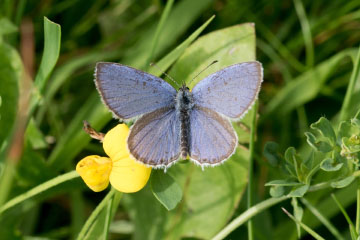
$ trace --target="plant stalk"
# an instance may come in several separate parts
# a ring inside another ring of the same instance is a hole
[[[358,235],[359,237],[360,233],[360,179],[357,179],[357,204],[356,221],[356,232]]]
[[[257,129],[256,125],[257,115],[258,105],[258,101],[255,101],[253,108],[254,108],[253,112],[252,121],[252,125],[250,137],[250,144],[249,149],[250,153],[249,162],[248,184],[247,193],[247,209],[250,209],[253,204],[253,174],[254,156],[254,152],[256,137],[256,129]],[[253,224],[252,220],[248,220],[248,240],[252,240],[254,239],[253,228]]]
[[[289,199],[289,197],[285,196],[283,196],[279,198],[271,198],[263,201],[253,206],[247,210],[237,217],[232,221],[215,236],[211,239],[214,240],[221,240],[223,239],[230,234],[230,233],[253,217],[267,209],[285,200]]]

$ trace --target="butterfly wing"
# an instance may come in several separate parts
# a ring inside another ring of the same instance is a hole
[[[238,142],[236,134],[230,122],[219,114],[207,108],[195,106],[190,113],[190,138],[189,151],[190,159],[200,165],[216,165],[229,158],[235,151]]]
[[[130,67],[115,63],[110,63],[102,62],[96,64],[95,81],[96,85],[103,101],[114,114],[121,119],[129,119],[164,107],[168,107],[174,104],[174,99],[177,91],[169,84],[165,81],[159,78],[139,70]]]
[[[230,118],[237,119],[241,118],[244,115],[254,102],[258,94],[262,80],[262,68],[261,63],[255,61],[251,62],[247,62],[233,65],[214,73],[200,81],[192,90],[194,101],[196,105],[213,110]]]
[[[159,109],[144,115],[136,121],[131,130],[128,140],[128,147],[130,152],[134,157],[134,158],[143,163],[155,167],[167,167],[179,159],[180,151],[180,119],[176,113],[175,108],[171,107]]]

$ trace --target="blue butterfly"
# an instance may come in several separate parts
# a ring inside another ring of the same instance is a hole
[[[194,163],[203,166],[214,166],[221,163],[227,159],[234,153],[238,143],[237,136],[229,120],[239,120],[251,107],[258,95],[263,77],[263,71],[261,63],[254,61],[236,64],[225,68],[210,75],[196,84],[192,91],[184,84],[177,91],[168,83],[160,78],[122,64],[101,62],[96,64],[95,83],[103,101],[116,117],[122,120],[128,120],[140,117],[132,127],[128,139],[128,148],[132,156],[138,161],[156,168],[167,168],[180,159],[190,158]]]

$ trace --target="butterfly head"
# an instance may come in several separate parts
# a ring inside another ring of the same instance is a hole
[[[180,89],[179,89],[176,97],[176,101],[177,109],[181,110],[182,111],[186,111],[192,109],[194,102],[192,94],[190,91],[190,90],[184,83]]]

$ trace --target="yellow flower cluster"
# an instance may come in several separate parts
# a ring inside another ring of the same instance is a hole
[[[127,147],[127,139],[129,132],[129,128],[124,124],[119,124],[108,132],[105,136],[103,142],[103,146],[105,153],[110,157],[102,157],[95,155],[88,156],[79,161],[76,167],[76,170],[90,189],[96,192],[101,191],[108,187],[109,182],[117,191],[128,193],[136,192],[142,189],[146,184],[150,176],[151,168],[143,165],[137,162],[131,157]]]

